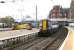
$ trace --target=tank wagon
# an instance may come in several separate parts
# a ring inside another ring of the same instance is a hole
[[[59,23],[55,21],[51,21],[46,19],[44,19],[40,21],[40,27],[39,25],[40,29],[38,33],[38,36],[42,37],[40,36],[45,37],[46,37],[51,35],[58,31],[59,27],[60,27]]]

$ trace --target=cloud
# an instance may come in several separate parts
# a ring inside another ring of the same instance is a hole
[[[36,5],[37,3],[38,13],[38,17],[39,21],[41,19],[47,18],[50,10],[52,9],[54,5],[61,5],[61,6],[66,8],[70,7],[71,0],[23,0],[22,4],[20,1],[20,0],[19,1],[18,0],[15,1],[18,1],[18,2],[13,3],[9,2],[2,4],[0,2],[0,16],[4,16],[9,15],[13,16],[15,19],[20,19],[21,20],[22,19],[21,14],[25,17],[25,16],[29,15],[33,18],[31,19],[35,19],[36,17]],[[15,17],[18,16],[20,17]]]

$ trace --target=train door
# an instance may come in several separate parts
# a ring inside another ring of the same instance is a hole
[[[47,20],[43,20],[42,23],[42,28],[43,30],[47,30],[47,22],[48,24]]]
[[[45,20],[41,20],[40,23],[40,31],[44,31],[47,30],[47,24],[48,24],[47,20],[43,19]]]

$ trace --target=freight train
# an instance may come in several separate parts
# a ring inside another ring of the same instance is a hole
[[[40,29],[38,33],[38,36],[40,37],[42,37],[40,36],[45,37],[49,36],[58,31],[58,29],[62,26],[58,23],[60,22],[54,21],[52,21],[44,19],[40,21],[40,28],[38,29]]]

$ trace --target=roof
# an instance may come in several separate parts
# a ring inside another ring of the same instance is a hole
[[[53,18],[48,20],[55,21],[72,21],[72,19],[62,18]]]

